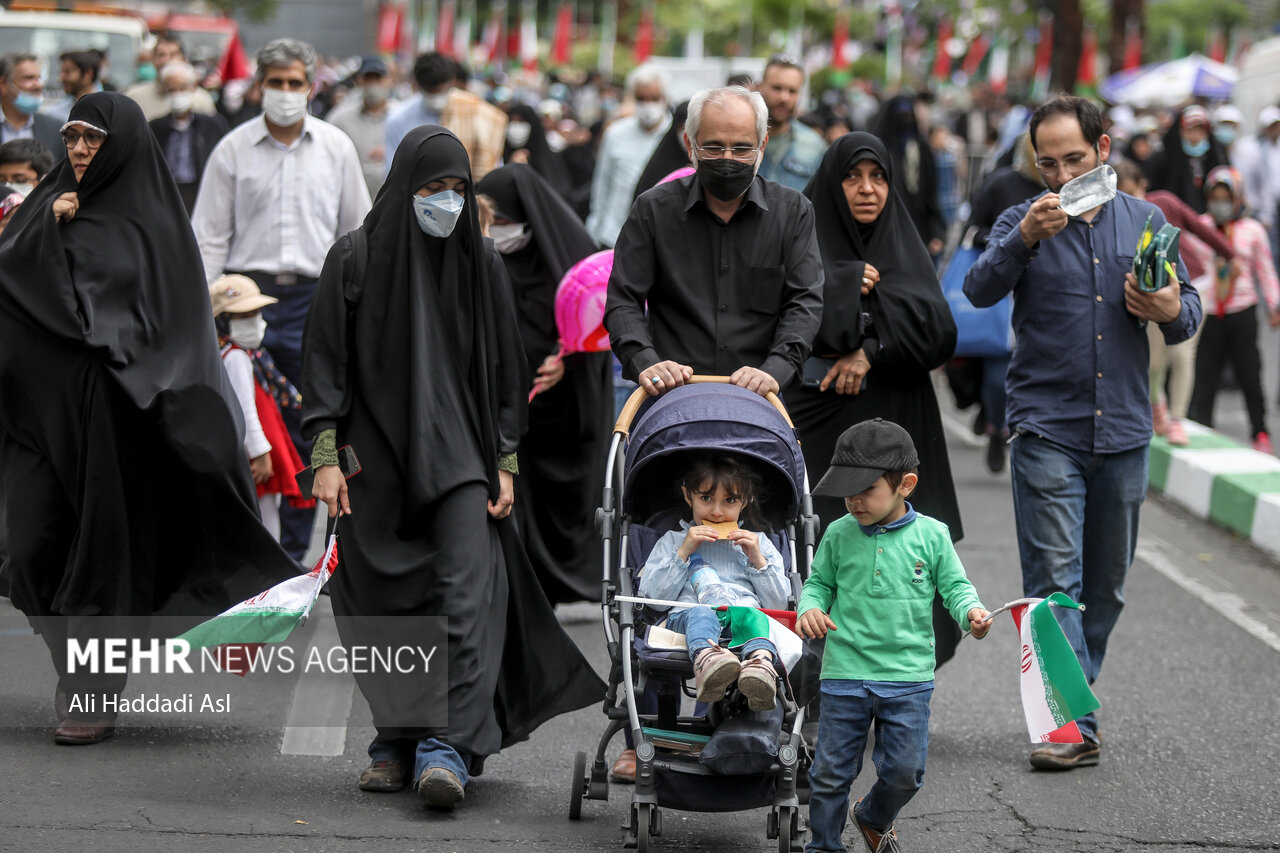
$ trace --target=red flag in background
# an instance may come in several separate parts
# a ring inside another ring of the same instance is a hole
[[[233,33],[221,58],[219,65],[219,76],[224,83],[228,81],[249,78],[252,73],[241,42],[237,33]]]
[[[832,67],[837,70],[846,69],[849,65],[845,57],[845,47],[848,37],[848,20],[843,14],[837,14],[832,40]]]
[[[482,38],[486,49],[489,64],[496,64],[506,58],[503,29],[505,8],[496,4],[491,8],[489,21],[486,25]]]
[[[1214,25],[1209,28],[1207,35],[1206,55],[1213,61],[1222,63],[1226,61],[1227,52],[1226,35],[1221,25]]]
[[[1123,65],[1122,70],[1126,71],[1136,69],[1142,65],[1142,49],[1143,51],[1141,28],[1140,23],[1132,17],[1126,21],[1126,33]]]
[[[937,50],[931,75],[934,81],[945,82],[950,78],[951,64],[951,57],[947,50],[947,45],[953,34],[952,22],[947,18],[942,18],[939,24],[937,40]]]
[[[986,34],[981,34],[970,46],[962,65],[963,72],[971,78],[977,73],[990,47],[990,42]]]
[[[1039,38],[1035,61],[1032,95],[1035,100],[1044,100],[1047,96],[1050,78],[1053,43],[1053,15],[1042,11],[1039,30]]]
[[[1083,40],[1076,78],[1076,87],[1078,91],[1095,89],[1097,85],[1097,40],[1096,31],[1090,27],[1086,27],[1083,36]]]
[[[454,42],[455,34],[455,3],[451,0],[445,0],[440,4],[436,34],[436,50],[443,55],[452,57],[456,55]]]
[[[572,23],[572,3],[561,3],[557,11],[556,27],[554,33],[550,58],[553,65],[567,65],[571,58],[571,47],[570,43]]]
[[[634,59],[637,64],[643,63],[652,55],[653,35],[653,9],[647,5],[642,11],[634,43]]]
[[[376,45],[379,53],[394,53],[399,49],[403,34],[403,10],[402,6],[385,3],[380,8]]]

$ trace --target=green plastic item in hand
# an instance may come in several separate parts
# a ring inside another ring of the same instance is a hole
[[[1179,249],[1180,229],[1167,223],[1153,233],[1151,224],[1152,214],[1148,218],[1136,248],[1132,270],[1137,280],[1138,288],[1148,292],[1154,292],[1177,280],[1176,270],[1179,258]]]

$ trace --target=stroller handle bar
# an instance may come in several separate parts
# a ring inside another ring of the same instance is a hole
[[[628,399],[621,412],[614,428],[614,433],[620,433],[624,436],[628,435],[635,416],[649,395],[642,387],[637,387]],[[726,376],[700,375],[695,374],[683,384],[705,384],[709,383],[730,384],[730,377]],[[764,398],[777,409],[790,427],[794,429],[794,425],[783,403],[776,393],[770,391]]]

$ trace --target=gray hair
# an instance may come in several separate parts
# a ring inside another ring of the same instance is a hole
[[[182,60],[177,60],[166,63],[160,73],[160,78],[162,83],[167,82],[169,78],[181,76],[187,82],[195,84],[196,80],[196,72],[192,65]]]
[[[756,119],[757,144],[763,142],[767,134],[768,109],[761,95],[740,86],[725,87],[704,89],[698,92],[690,99],[685,127],[685,133],[692,144],[696,145],[697,136],[700,126],[704,107],[709,104],[724,107],[729,98],[739,98],[745,100],[753,109]]]
[[[668,83],[667,76],[662,70],[652,64],[644,64],[632,70],[626,78],[626,94],[633,94],[637,86],[658,85],[665,95]]]
[[[0,56],[0,79],[11,79],[13,73],[17,65],[26,62],[35,62],[43,66],[42,60],[37,56],[31,53],[23,52],[14,52]]]
[[[256,58],[257,64],[256,78],[260,82],[264,79],[267,69],[274,67],[286,67],[297,61],[301,62],[304,66],[308,83],[314,83],[317,64],[317,54],[313,46],[306,42],[292,38],[280,38],[270,42],[258,51]]]

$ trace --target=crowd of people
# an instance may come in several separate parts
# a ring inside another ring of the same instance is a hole
[[[453,808],[488,757],[554,715],[601,700],[601,684],[555,620],[553,604],[600,596],[594,516],[619,391],[659,396],[703,373],[787,401],[810,472],[837,472],[819,496],[821,589],[805,589],[802,622],[815,637],[844,621],[888,618],[831,598],[873,536],[904,561],[917,536],[946,566],[911,614],[932,613],[934,636],[917,636],[910,670],[854,652],[839,655],[822,687],[833,711],[819,731],[822,844],[838,844],[848,800],[850,758],[881,700],[926,716],[934,666],[951,656],[964,628],[985,634],[985,613],[953,553],[963,527],[931,374],[942,366],[979,406],[992,472],[1010,463],[1025,594],[1064,593],[1088,607],[1062,619],[1089,681],[1097,678],[1134,554],[1151,431],[1184,443],[1183,416],[1209,423],[1226,361],[1247,398],[1257,448],[1270,450],[1259,376],[1255,306],[1262,300],[1280,324],[1280,291],[1273,263],[1280,198],[1280,110],[1269,106],[1248,138],[1230,107],[1140,115],[1064,95],[1032,109],[975,85],[965,101],[898,94],[879,103],[866,86],[822,95],[805,111],[806,69],[790,56],[771,56],[758,80],[738,80],[673,105],[664,73],[644,65],[619,82],[596,75],[478,79],[451,57],[427,52],[403,69],[380,57],[325,64],[307,43],[280,38],[260,49],[255,77],[207,92],[176,38],[159,38],[154,77],[121,93],[103,92],[92,52],[61,56],[65,101],[44,108],[40,59],[17,53],[0,59],[0,342],[0,453],[8,501],[5,573],[12,597],[54,649],[74,616],[184,611],[203,615],[294,571],[309,547],[319,502],[339,525],[342,570],[333,577],[333,608],[344,642],[365,643],[393,629],[363,617],[446,615],[450,651],[447,726],[406,725],[377,677],[360,679],[378,728],[359,787],[389,792],[413,785],[430,806]],[[778,568],[755,534],[738,531],[716,550],[707,505],[750,493],[750,473],[697,471],[682,486],[694,521],[672,535],[647,584],[675,599],[696,550],[746,578]],[[1016,347],[1008,355],[952,363],[958,334],[937,274],[968,225],[985,251],[966,275],[965,293],[979,307],[1013,294]],[[613,353],[562,353],[554,313],[557,284],[572,266],[601,249],[613,251],[605,322]],[[916,739],[893,757],[909,781],[852,813],[868,842],[893,850],[893,818],[922,782],[924,745]],[[1168,221],[1184,228],[1175,286],[1149,293],[1130,271],[1142,228]],[[750,674],[773,666],[767,644],[740,667],[721,655],[716,625],[690,611],[696,673],[711,698],[728,670]],[[1059,208],[1063,185],[1107,162],[1116,165],[1124,193],[1076,217]],[[1062,770],[1098,762],[1101,741],[1092,715],[1078,721],[1084,742],[1037,747],[1032,766]],[[70,714],[60,700],[58,742],[89,744],[112,734],[113,719]],[[893,453],[851,464],[850,426],[889,424]],[[357,449],[363,472],[348,482],[340,449]],[[313,493],[300,493],[288,468],[314,470]],[[615,780],[635,775],[630,749],[614,765]],[[60,697],[87,686],[59,668]],[[128,458],[151,458],[146,472],[119,470]],[[849,465],[894,476],[838,476]],[[120,577],[94,570],[106,557]]]

